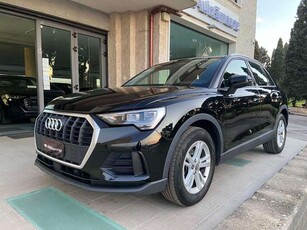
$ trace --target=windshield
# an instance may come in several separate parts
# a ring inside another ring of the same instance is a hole
[[[221,58],[209,58],[207,59],[181,60],[169,63],[157,65],[152,67],[137,75],[126,83],[125,82],[124,86],[190,86],[205,87],[209,87],[209,86],[216,71],[221,62]]]

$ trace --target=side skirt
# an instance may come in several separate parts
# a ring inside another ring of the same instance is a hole
[[[230,149],[222,154],[221,155],[221,159],[220,163],[230,158],[241,153],[248,151],[255,148],[260,145],[267,142],[273,138],[274,132],[276,130],[272,130],[267,133],[263,134],[260,136],[241,144]]]

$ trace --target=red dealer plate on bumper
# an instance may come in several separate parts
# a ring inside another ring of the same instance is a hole
[[[63,158],[64,156],[64,143],[55,140],[47,139],[43,139],[43,149],[44,153],[49,154],[47,155],[53,156],[59,158]]]

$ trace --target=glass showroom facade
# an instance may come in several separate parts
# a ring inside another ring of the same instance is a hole
[[[172,21],[170,27],[170,59],[172,60],[184,58],[199,57],[211,56],[224,55],[228,55],[228,43],[223,42],[211,37],[190,28],[184,26],[178,23]]]
[[[59,23],[34,17],[12,13],[0,12],[0,94],[2,100],[0,102],[0,124],[14,123],[16,114],[21,114],[16,117],[18,121],[22,120],[26,121],[35,116],[29,116],[33,111],[40,112],[46,104],[55,97],[60,95],[105,87],[107,80],[106,33],[103,31],[97,33],[78,28],[77,26],[65,25],[65,23]],[[26,119],[20,119],[24,115]],[[19,102],[15,102],[18,98]],[[19,103],[17,107],[15,103]]]
[[[0,12],[0,74],[17,75],[22,75],[32,77],[37,77],[36,69],[35,52],[35,43],[36,39],[35,26],[35,20],[27,19],[6,14]]]

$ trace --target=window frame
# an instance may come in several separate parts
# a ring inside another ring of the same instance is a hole
[[[251,73],[252,73],[253,78],[257,86],[262,87],[276,87],[276,83],[274,81],[271,77],[267,70],[259,63],[258,63],[253,60],[247,60],[247,63]],[[264,76],[268,79],[271,84],[269,85],[259,85],[256,80],[252,70],[252,67],[250,63],[252,63],[256,65],[264,72]]]
[[[266,75],[271,82],[272,83],[274,84],[270,85],[276,87],[276,83],[275,82],[267,70],[263,67],[262,68],[266,74]]]

